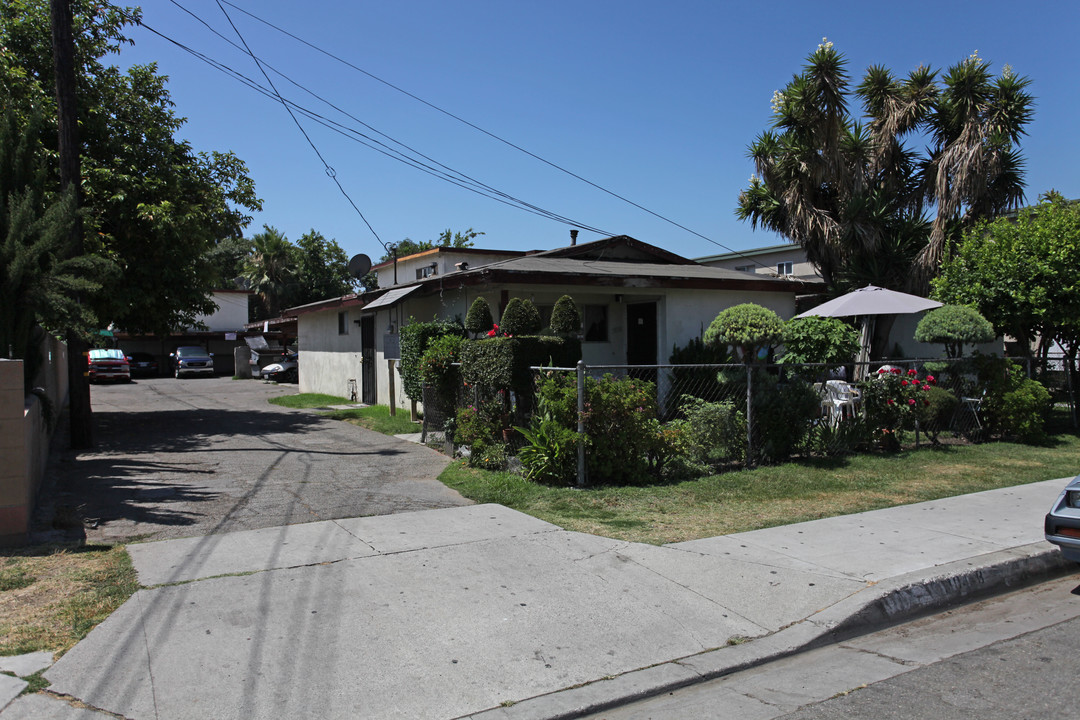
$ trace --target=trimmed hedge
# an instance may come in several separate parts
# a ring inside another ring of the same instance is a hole
[[[420,401],[422,397],[423,380],[421,363],[424,353],[433,339],[448,335],[464,336],[464,328],[459,324],[449,321],[420,322],[411,317],[409,323],[400,328],[400,349],[401,353],[400,368],[403,390],[410,399]]]
[[[559,367],[573,367],[581,357],[581,343],[578,339],[547,336],[524,336],[520,337],[496,337],[465,343],[461,350],[462,378],[467,384],[496,389],[508,389],[519,390],[531,387],[533,377],[528,367],[544,365]]]

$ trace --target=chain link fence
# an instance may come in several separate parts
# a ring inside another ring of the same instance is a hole
[[[705,475],[798,457],[830,455],[877,448],[895,450],[907,446],[992,440],[1001,405],[997,381],[1012,371],[1000,360],[980,364],[971,360],[916,359],[863,365],[790,364],[674,365],[579,365],[573,368],[533,367],[533,384],[514,390],[459,386],[453,407],[439,407],[425,394],[425,428],[446,429],[457,446],[466,446],[472,463],[486,467],[503,467],[516,454],[537,480],[552,482],[643,482]],[[1021,363],[1019,372],[1026,376],[1030,370]]]

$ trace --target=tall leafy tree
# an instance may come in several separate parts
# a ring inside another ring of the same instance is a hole
[[[110,260],[121,272],[100,291],[82,298],[102,324],[112,322],[132,332],[165,333],[175,327],[194,324],[197,314],[213,311],[210,293],[221,278],[212,263],[212,252],[222,241],[241,238],[251,211],[261,207],[244,163],[231,153],[200,153],[176,136],[184,121],[175,115],[164,77],[158,75],[154,65],[134,66],[125,71],[104,62],[107,55],[120,51],[127,42],[123,28],[139,18],[139,10],[118,8],[90,0],[73,0],[76,52],[76,93],[78,98],[86,254]],[[37,109],[52,127],[56,119],[47,0],[10,0],[0,5],[0,99],[18,117],[26,119]],[[56,131],[42,128],[40,141],[49,153],[56,152]],[[50,188],[59,182],[51,167],[45,182]]]
[[[989,72],[989,63],[973,55],[950,68],[939,81],[937,72],[922,66],[901,79],[882,66],[870,66],[858,87],[852,87],[843,56],[826,40],[809,57],[805,69],[773,97],[773,128],[761,134],[748,148],[757,172],[738,199],[737,216],[778,233],[801,246],[825,280],[837,293],[865,283],[894,288],[923,289],[940,265],[947,242],[976,221],[1016,206],[1022,200],[1022,160],[1016,147],[1032,114],[1033,98],[1025,91],[1029,81],[1007,68],[996,78]],[[909,147],[912,139],[929,141],[928,149],[921,153]],[[862,117],[856,117],[849,107],[854,100],[862,104]]]
[[[312,229],[297,240],[299,256],[297,304],[303,304],[340,296],[355,292],[357,283],[350,275],[348,269],[348,254],[332,239],[328,240],[320,233]]]
[[[1080,348],[1080,253],[1080,203],[1067,201],[1058,193],[1051,192],[1044,195],[1037,205],[1020,211],[1016,217],[1004,217],[978,224],[967,232],[933,284],[935,298],[947,303],[968,305],[977,309],[994,327],[997,332],[1017,338],[1023,352],[1044,362],[1053,343],[1059,342],[1075,374],[1075,359]]]

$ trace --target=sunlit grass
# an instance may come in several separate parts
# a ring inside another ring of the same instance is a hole
[[[1051,479],[1075,476],[1080,469],[1080,439],[1072,435],[1059,435],[1047,447],[1003,443],[914,449],[891,455],[862,455],[795,462],[722,474],[685,482],[632,487],[604,486],[581,489],[540,486],[514,474],[486,472],[453,462],[439,477],[444,483],[477,502],[499,503],[568,529],[632,541],[661,544],[739,532]]]

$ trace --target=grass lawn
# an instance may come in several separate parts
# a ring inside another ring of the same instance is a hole
[[[0,557],[0,655],[11,655],[42,650],[62,654],[73,646],[131,596],[138,587],[136,575],[126,551],[122,546],[88,546],[82,547],[40,546],[31,548],[6,549]]]
[[[689,540],[798,522],[1075,475],[1080,471],[1080,437],[1065,434],[1055,436],[1048,446],[1031,446],[1006,443],[921,448],[890,455],[858,455],[790,463],[718,475],[685,482],[631,487],[557,488],[534,484],[514,474],[480,471],[457,461],[446,468],[439,479],[476,502],[499,503],[568,529],[609,537],[656,544]]]
[[[343,420],[380,433],[391,435],[416,433],[421,431],[420,424],[412,421],[408,410],[398,409],[397,414],[390,416],[388,406],[370,406],[368,407],[331,411],[325,414],[332,419]]]
[[[388,406],[377,405],[373,406],[328,411],[324,413],[327,417],[348,422],[381,433],[391,435],[415,433],[420,431],[420,425],[412,421],[408,410],[398,409],[396,415],[390,416]],[[305,393],[272,398],[268,402],[289,408],[320,408],[332,405],[347,405],[353,403],[346,398],[314,393]]]

